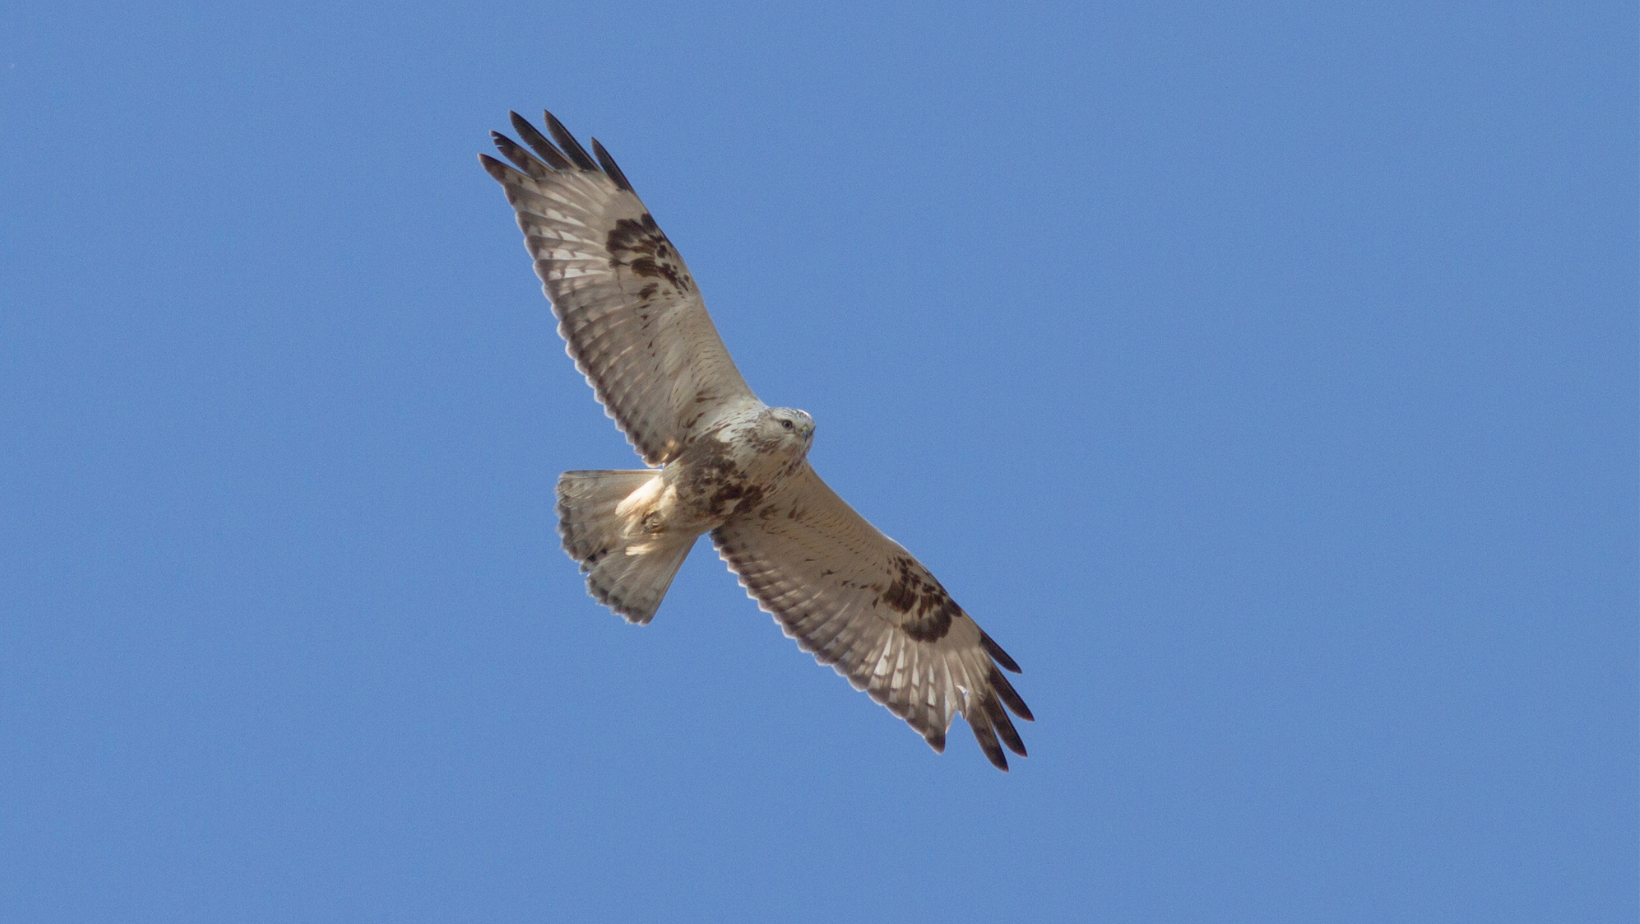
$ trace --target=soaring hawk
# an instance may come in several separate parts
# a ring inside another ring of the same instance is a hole
[[[628,471],[570,471],[557,484],[557,510],[564,549],[579,563],[592,596],[632,623],[648,623],[697,538],[706,532],[748,593],[805,649],[904,720],[939,753],[954,714],[963,715],[988,759],[1001,770],[1009,769],[1002,746],[1027,754],[1008,712],[1031,721],[1031,712],[998,667],[1018,673],[1017,663],[973,621],[917,559],[865,520],[824,483],[807,461],[815,426],[807,412],[763,405],[740,375],[706,310],[692,275],[611,157],[595,139],[591,156],[550,112],[544,118],[551,140],[514,112],[511,123],[527,149],[499,132],[491,137],[510,165],[480,154],[483,167],[505,190],[571,356],[606,410],[650,468]]]

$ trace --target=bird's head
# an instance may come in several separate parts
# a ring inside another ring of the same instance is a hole
[[[758,423],[759,436],[788,452],[794,451],[800,455],[805,455],[812,444],[815,424],[812,417],[804,411],[792,408],[777,407],[765,409]]]

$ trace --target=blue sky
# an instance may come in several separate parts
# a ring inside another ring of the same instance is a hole
[[[20,3],[0,12],[0,919],[24,921],[1028,920],[1039,921],[1616,921],[1636,918],[1640,769],[1637,651],[1637,17],[1633,4],[632,5],[247,6]],[[557,472],[635,463],[564,354],[507,205],[475,159],[508,113],[546,108],[606,144],[686,258],[741,369],[763,399],[814,414],[816,468],[865,515],[911,549],[1022,665],[1031,756],[996,774],[960,726],[943,756],[785,638],[701,545],[650,627],[630,628],[588,599],[552,528]]]

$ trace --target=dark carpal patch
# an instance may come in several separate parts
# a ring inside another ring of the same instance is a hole
[[[879,602],[908,617],[903,627],[907,634],[916,641],[925,642],[937,641],[948,633],[953,620],[964,615],[961,609],[932,575],[916,561],[907,556],[896,556],[891,565],[891,582],[879,597]]]
[[[620,219],[606,237],[606,245],[612,268],[626,267],[639,277],[664,279],[677,294],[687,294],[694,290],[694,284],[669,240],[660,229],[650,214],[646,212],[638,219]],[[647,292],[646,299],[654,292],[647,285],[642,292]]]

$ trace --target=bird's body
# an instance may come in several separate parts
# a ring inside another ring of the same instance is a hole
[[[997,668],[1019,669],[915,558],[867,522],[821,481],[807,461],[815,424],[802,410],[768,407],[754,395],[730,360],[684,263],[602,147],[594,140],[595,161],[549,112],[545,119],[557,146],[514,113],[513,125],[535,156],[499,133],[493,138],[513,167],[481,155],[485,168],[506,190],[571,354],[608,411],[652,469],[565,472],[558,483],[558,512],[564,547],[586,573],[589,593],[632,623],[652,619],[680,565],[700,536],[707,533],[748,591],[802,646],[912,725],[938,751],[954,714],[964,715],[991,762],[1008,769],[998,739],[1021,756],[1026,751],[1004,708],[1027,720],[1032,714]]]

